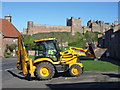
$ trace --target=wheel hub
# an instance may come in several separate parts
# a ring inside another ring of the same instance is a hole
[[[74,67],[73,69],[72,67],[72,73],[75,75],[79,74],[79,72],[80,72],[78,68]]]
[[[50,72],[49,68],[47,67],[42,67],[40,70],[40,74],[45,77],[49,76]]]

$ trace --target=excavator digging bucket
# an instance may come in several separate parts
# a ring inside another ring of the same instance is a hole
[[[96,57],[93,49],[92,45],[89,45],[88,50],[87,48],[86,55],[89,57],[94,57],[95,58]]]

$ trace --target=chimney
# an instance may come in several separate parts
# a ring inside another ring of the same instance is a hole
[[[12,15],[11,17],[10,14],[6,14],[8,15],[4,16],[4,19],[8,20],[11,24],[12,19]]]

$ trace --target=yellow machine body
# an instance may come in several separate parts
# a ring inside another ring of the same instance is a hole
[[[75,47],[70,47],[68,51],[70,51],[75,54],[79,56],[81,56],[94,57],[95,59],[95,57],[94,51],[91,46],[91,49],[93,50],[88,49],[86,49]]]

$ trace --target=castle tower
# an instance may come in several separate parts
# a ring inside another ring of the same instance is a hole
[[[99,21],[100,25],[100,32],[103,32],[101,33],[105,32],[105,28],[104,21]]]
[[[12,15],[11,17],[9,13],[8,15],[4,16],[4,19],[9,20],[7,21],[12,22]]]
[[[32,29],[33,27],[33,21],[28,21],[27,28],[27,33],[28,35],[32,35],[33,33]]]
[[[72,19],[68,19],[67,17],[67,26],[71,26],[71,31],[72,35],[75,35],[75,32],[82,32],[80,33],[84,32],[82,30],[82,26],[81,25],[82,19],[80,17],[77,19],[76,19],[73,17],[70,18]]]
[[[91,20],[90,19],[87,23],[87,27],[92,28],[92,25],[93,21]]]

